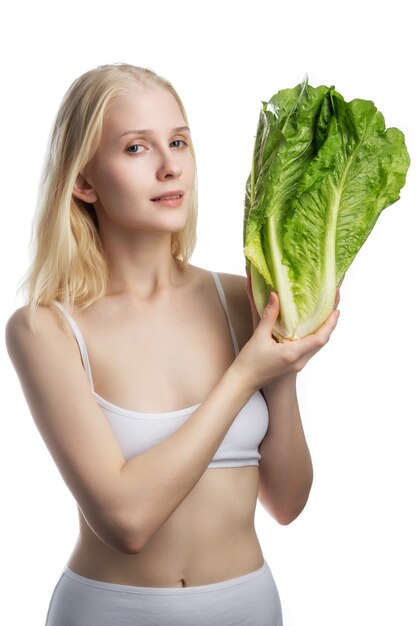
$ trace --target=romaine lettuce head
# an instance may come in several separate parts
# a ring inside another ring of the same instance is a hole
[[[244,252],[251,275],[253,296],[258,312],[262,313],[271,291],[277,291],[280,302],[280,313],[273,333],[278,340],[299,338],[316,331],[333,310],[337,286],[371,231],[382,210],[399,199],[399,192],[404,185],[410,161],[402,132],[395,128],[385,129],[384,118],[371,101],[358,99],[348,102],[332,87],[310,87],[306,79],[297,87],[280,91],[262,104],[255,141],[251,172],[246,184],[244,224]]]

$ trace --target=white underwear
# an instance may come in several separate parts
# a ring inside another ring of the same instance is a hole
[[[257,626],[282,626],[282,616],[279,594],[269,566],[265,561],[260,569],[240,577],[213,584],[187,587],[143,587],[122,585],[98,581],[81,576],[65,566],[52,595],[47,617],[46,626]]]

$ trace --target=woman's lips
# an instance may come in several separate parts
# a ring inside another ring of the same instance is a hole
[[[163,200],[168,199],[174,199],[174,197],[179,196],[183,196],[184,194],[183,190],[171,190],[153,198],[152,200],[155,201]]]
[[[161,206],[165,206],[174,208],[180,206],[183,200],[183,196],[180,196],[176,198],[163,198],[152,200],[156,203]]]

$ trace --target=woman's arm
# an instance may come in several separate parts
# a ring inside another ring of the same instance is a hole
[[[105,543],[118,550],[130,554],[138,552],[180,504],[202,476],[234,419],[253,393],[252,386],[244,386],[235,368],[229,368],[205,401],[177,431],[162,442],[126,462],[109,424],[91,392],[74,339],[63,330],[52,307],[39,307],[36,316],[36,334],[29,328],[29,307],[22,307],[11,316],[6,327],[6,342],[9,354],[17,373],[32,416],[63,478],[76,500],[88,524]]]
[[[61,473],[91,528],[106,544],[129,554],[138,553],[190,492],[203,474],[236,416],[256,390],[297,368],[323,345],[335,326],[336,318],[331,318],[318,334],[290,344],[277,344],[270,335],[278,313],[277,297],[267,308],[256,330],[206,399],[193,414],[173,435],[140,455],[126,461],[107,421],[92,394],[73,339],[61,327],[50,307],[40,307],[37,314],[36,335],[30,329],[28,307],[19,308],[11,317],[6,328],[6,343],[34,420]]]
[[[278,378],[262,389],[268,407],[270,419],[267,433],[259,448],[261,454],[260,469],[260,481],[259,500],[277,522],[283,524],[289,524],[301,513],[307,503],[313,480],[313,468],[310,454],[305,437],[298,405],[296,386],[297,371]],[[253,320],[258,319],[251,295],[249,280],[247,286]],[[334,309],[338,306],[340,299],[340,289],[343,277],[337,288]]]
[[[275,520],[282,524],[289,524],[299,515],[305,506],[309,495],[313,479],[313,471],[310,453],[306,441],[301,420],[297,399],[296,388],[296,373],[291,373],[281,377],[262,389],[269,411],[269,425],[267,433],[260,445],[259,450],[261,455],[260,466],[260,481],[259,500]]]
[[[310,454],[305,437],[298,405],[296,389],[297,372],[301,370],[307,361],[302,359],[293,369],[261,388],[269,410],[269,425],[267,433],[259,447],[260,457],[260,477],[259,500],[275,520],[282,524],[289,524],[299,515],[305,506],[310,492],[313,479],[313,468]],[[253,301],[250,284],[250,278],[222,274],[222,281],[226,288],[232,316],[241,346],[247,341],[258,325],[260,319]],[[339,284],[335,304],[335,308],[339,301]]]

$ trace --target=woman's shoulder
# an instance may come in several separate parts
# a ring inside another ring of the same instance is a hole
[[[7,320],[5,327],[5,341],[9,349],[21,343],[33,340],[57,340],[71,337],[71,333],[64,321],[61,315],[53,305],[39,305],[33,311],[28,303],[13,311]]]
[[[246,286],[247,278],[241,275],[224,272],[215,272],[219,277],[227,299],[228,304],[232,305],[234,304],[243,306],[247,303],[249,307],[249,304],[246,291]]]
[[[246,288],[247,280],[246,276],[226,272],[216,271],[224,291],[227,305],[232,325],[234,328],[240,349],[249,340],[253,333],[253,326],[251,310]]]

